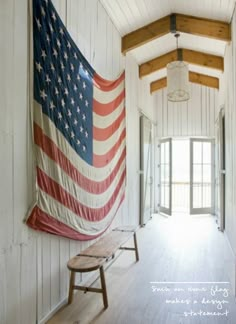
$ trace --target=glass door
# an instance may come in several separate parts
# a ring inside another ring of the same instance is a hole
[[[152,201],[153,187],[152,164],[152,125],[150,120],[144,116],[141,116],[140,119],[140,205],[141,203],[140,210],[141,214],[140,215],[140,226],[144,226],[151,217],[152,213]]]
[[[166,214],[171,215],[172,210],[171,206],[172,206],[172,156],[172,140],[170,139],[163,139],[165,140],[161,140],[160,145],[160,212],[162,212]]]
[[[212,189],[214,176],[213,157],[213,141],[205,139],[190,139],[190,214],[204,214],[213,212],[213,208],[214,202],[213,197],[214,197]]]

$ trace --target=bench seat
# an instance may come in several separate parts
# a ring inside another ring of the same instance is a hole
[[[71,271],[70,280],[68,303],[69,305],[73,299],[73,290],[81,290],[85,292],[89,291],[93,292],[102,293],[104,306],[106,309],[108,306],[108,301],[107,296],[106,285],[103,266],[105,262],[109,260],[114,257],[116,252],[118,249],[125,250],[130,250],[135,251],[136,261],[139,261],[139,257],[137,243],[136,232],[136,228],[130,226],[118,227],[98,240],[89,247],[82,251],[76,256],[69,260],[67,264],[68,269]],[[101,284],[101,288],[94,288],[92,287],[75,285],[75,275],[78,271],[79,273],[88,272],[94,271],[99,269]],[[133,235],[134,247],[125,247],[124,245]]]

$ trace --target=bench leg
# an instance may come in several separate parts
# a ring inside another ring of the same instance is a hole
[[[73,288],[75,280],[75,272],[73,271],[71,271],[70,279],[69,292],[68,300],[68,304],[71,304],[73,300],[73,290],[74,290]]]
[[[108,306],[108,302],[107,295],[106,286],[104,272],[103,266],[101,266],[99,270],[100,270],[100,275],[101,283],[103,298],[104,308],[107,308]]]
[[[138,249],[137,242],[136,233],[134,231],[133,239],[134,237],[134,244],[135,250],[136,260],[138,263],[139,259]]]

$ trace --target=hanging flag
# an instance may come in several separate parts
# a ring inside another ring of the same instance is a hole
[[[89,240],[102,234],[112,222],[124,198],[126,173],[126,149],[125,108],[124,103],[125,99],[124,72],[116,81],[107,81],[100,77],[88,63],[70,36],[50,0],[33,0],[34,76],[34,102],[33,123],[36,158],[36,203],[27,220],[27,224],[32,228],[78,240]]]

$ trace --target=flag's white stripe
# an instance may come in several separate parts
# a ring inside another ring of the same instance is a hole
[[[113,135],[106,140],[104,141],[98,141],[94,140],[93,142],[94,148],[94,154],[99,155],[103,155],[110,151],[116,143],[125,128],[125,120],[123,120],[119,127]]]
[[[102,129],[106,128],[112,124],[120,115],[121,113],[124,108],[124,100],[122,100],[121,104],[110,114],[105,116],[101,116],[95,113],[93,113],[93,117],[94,125],[95,126]]]
[[[38,207],[43,211],[59,221],[76,230],[83,234],[90,235],[96,235],[104,231],[104,229],[108,223],[112,220],[122,198],[125,188],[125,180],[121,187],[116,200],[106,217],[99,221],[88,221],[77,215],[53,198],[43,191],[39,189],[38,194]]]
[[[34,112],[34,119],[37,124],[42,128],[44,132],[54,143],[58,143],[58,147],[60,147],[60,149],[66,156],[80,173],[89,178],[93,181],[102,181],[108,177],[111,173],[116,165],[125,147],[125,139],[121,144],[120,149],[112,160],[105,167],[99,168],[94,167],[87,164],[74,150],[64,138],[62,134],[51,121],[47,116],[42,113],[42,109],[40,105],[34,100],[35,107]]]
[[[117,98],[124,89],[124,79],[116,88],[110,91],[104,91],[100,89],[95,86],[94,86],[93,90],[94,92],[94,96],[95,100],[101,103],[102,104],[106,104],[111,102]]]
[[[113,193],[116,188],[118,183],[125,168],[125,161],[122,163],[120,168],[113,181],[106,191],[101,194],[94,194],[90,193],[83,189],[75,182],[52,160],[44,153],[38,147],[36,151],[37,160],[37,164],[41,170],[42,170],[52,179],[57,182],[60,186],[74,197],[77,201],[90,208],[100,208],[104,206],[111,197]]]

